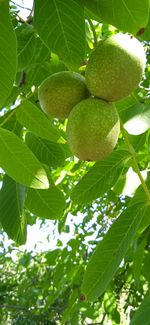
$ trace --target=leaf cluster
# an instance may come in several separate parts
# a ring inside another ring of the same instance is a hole
[[[34,1],[34,10],[25,21],[19,16],[19,9],[7,1],[1,0],[0,5],[0,171],[1,188],[0,193],[0,218],[2,237],[5,233],[19,246],[26,242],[28,225],[33,225],[39,218],[43,224],[49,219],[53,221],[59,233],[71,232],[69,225],[73,224],[73,235],[65,248],[59,239],[55,250],[37,254],[18,252],[16,264],[10,256],[14,247],[6,249],[1,241],[0,319],[2,324],[11,320],[13,324],[90,324],[96,322],[103,324],[122,324],[126,322],[128,313],[132,324],[141,325],[141,314],[143,324],[149,324],[149,309],[150,253],[149,249],[150,181],[149,175],[150,113],[149,34],[149,0],[121,1],[85,0],[56,0]],[[66,121],[52,120],[42,112],[38,102],[38,87],[45,78],[56,72],[74,70],[84,75],[85,67],[89,55],[99,40],[119,31],[131,33],[142,42],[147,55],[147,65],[144,78],[136,91],[128,97],[116,103],[122,126],[117,147],[108,158],[100,162],[83,162],[73,157],[66,143]],[[71,218],[68,226],[67,218]]]

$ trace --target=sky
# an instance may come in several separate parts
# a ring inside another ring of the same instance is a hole
[[[33,5],[33,0],[15,0],[12,2],[16,4],[17,6],[18,4],[18,9],[20,9],[20,13],[19,14],[21,18],[25,19],[29,16],[30,12],[29,10],[25,9],[26,8],[31,9]],[[23,8],[19,8],[19,4],[21,7],[25,7]]]

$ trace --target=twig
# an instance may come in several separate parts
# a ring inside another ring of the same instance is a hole
[[[87,19],[88,22],[90,26],[91,30],[93,34],[94,42],[94,48],[98,47],[97,46],[97,37],[95,29],[93,24],[91,20],[92,19]]]
[[[32,9],[22,6],[21,5],[16,3],[13,1],[10,2],[15,5],[15,6],[25,10],[27,10],[31,12],[32,10]]]

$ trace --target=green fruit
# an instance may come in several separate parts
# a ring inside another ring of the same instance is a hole
[[[39,88],[38,95],[39,101],[42,108],[45,113],[53,117],[60,118],[66,118],[69,114],[73,107],[79,102],[89,96],[89,92],[85,84],[85,78],[79,74],[75,72],[67,71],[62,71],[64,72],[59,72],[52,75],[43,81]]]
[[[97,47],[93,52],[89,60],[86,71],[85,75],[87,86],[93,96],[104,99],[108,101],[116,101],[127,96],[133,92],[137,87],[142,78],[144,72],[145,66],[146,61],[145,54],[142,44],[136,39],[128,35],[119,33],[110,37],[103,41],[100,41]]]
[[[74,107],[69,116],[66,130],[67,136],[67,141],[71,150],[75,156],[82,160],[93,161],[97,160],[101,160],[107,157],[113,150],[117,142],[119,134],[120,128],[119,117],[116,109],[113,105],[102,100],[93,98],[89,98],[80,102]]]

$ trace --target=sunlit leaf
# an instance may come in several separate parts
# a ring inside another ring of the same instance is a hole
[[[15,33],[14,33],[9,14],[9,5],[7,0],[1,0],[0,3],[0,109],[8,97],[9,96],[13,86],[13,83],[15,78],[17,65],[17,47]]]
[[[124,124],[124,128],[128,131],[129,134],[135,135],[139,135],[147,131],[150,127],[150,106],[146,106],[143,104],[138,104],[134,106],[133,106],[130,111],[126,111],[126,120]]]
[[[9,131],[5,129],[0,128],[0,167],[11,177],[17,182],[29,187],[38,188],[48,188],[49,184],[46,173],[44,169],[40,163],[30,150],[14,133]]]
[[[39,160],[43,163],[48,165],[49,166],[54,166],[54,167],[58,166],[62,166],[64,162],[66,157],[66,153],[65,152],[66,146],[63,144],[61,144],[49,141],[35,136],[33,133],[29,132],[26,135],[25,141],[28,146]]]
[[[26,201],[25,203],[27,208],[33,213],[37,215],[38,217],[46,219],[59,219],[63,216],[63,212],[65,208],[66,204],[65,199],[63,194],[57,187],[53,186],[51,186],[51,188],[47,190],[28,189]]]
[[[59,131],[57,129],[52,123],[38,107],[31,102],[26,100],[21,103],[21,104],[16,113],[18,121],[30,131],[43,138],[46,139],[53,141],[57,141],[59,139],[60,135]]]

